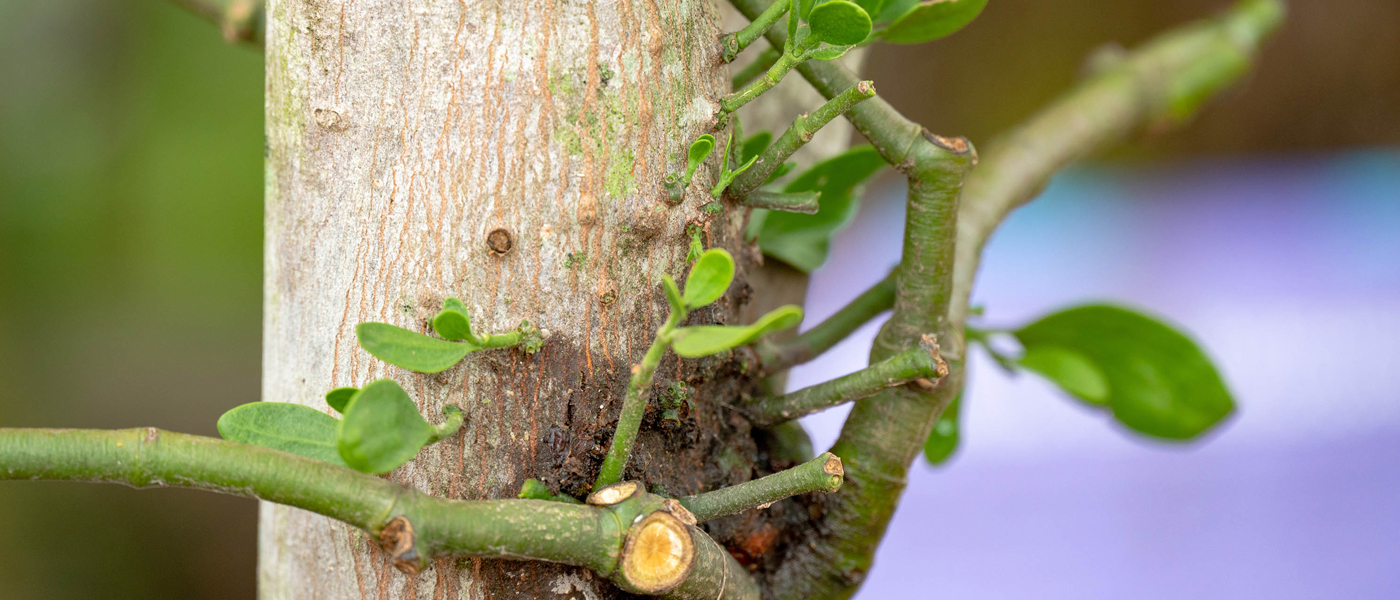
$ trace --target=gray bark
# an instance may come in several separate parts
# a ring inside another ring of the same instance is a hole
[[[668,0],[560,0],[434,2],[271,0],[267,36],[267,149],[263,400],[302,403],[327,411],[321,395],[333,388],[390,376],[405,386],[432,420],[446,403],[458,403],[469,415],[463,433],[431,447],[389,477],[434,494],[459,498],[512,497],[527,476],[576,492],[597,465],[632,361],[638,360],[666,313],[657,285],[661,273],[684,274],[685,224],[710,220],[700,209],[714,169],[702,169],[685,204],[668,207],[659,180],[677,167],[690,140],[704,131],[728,77],[718,60],[717,14],[712,3]],[[398,574],[364,532],[302,511],[264,503],[260,511],[259,595],[271,599],[347,598],[592,597],[609,594],[608,585],[577,570],[536,563],[441,559],[417,578]],[[381,321],[427,332],[426,321],[450,294],[464,300],[479,331],[505,331],[527,319],[552,334],[544,350],[532,356],[513,349],[484,351],[437,377],[410,373],[378,362],[357,346],[353,329],[361,321]],[[682,493],[750,475],[742,467],[732,474],[697,468],[720,445],[751,451],[720,438],[748,436],[746,425],[728,423],[719,411],[698,411],[689,440],[644,430],[634,467]],[[735,250],[745,211],[732,207],[706,223],[708,242]],[[728,322],[743,304],[742,280],[718,308],[698,318]],[[502,256],[488,250],[487,235],[500,227],[511,232],[512,249]],[[693,375],[670,362],[662,364],[676,378]]]

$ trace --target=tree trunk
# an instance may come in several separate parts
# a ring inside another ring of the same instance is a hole
[[[511,498],[529,476],[576,495],[588,490],[612,431],[632,362],[638,360],[667,312],[658,285],[661,274],[684,275],[689,223],[703,224],[705,245],[728,247],[740,261],[741,274],[725,299],[690,322],[732,322],[748,298],[742,272],[752,253],[738,236],[747,211],[731,205],[714,217],[702,211],[718,152],[679,207],[666,205],[660,179],[681,165],[688,141],[707,130],[716,100],[727,88],[727,73],[719,61],[717,16],[712,3],[639,0],[402,3],[386,1],[273,0],[268,6],[264,401],[298,402],[327,411],[321,396],[329,389],[391,376],[405,386],[432,420],[448,402],[460,405],[469,415],[463,433],[431,447],[389,477],[437,495],[459,498]],[[313,514],[265,503],[261,508],[259,585],[264,599],[609,596],[609,585],[579,570],[538,563],[443,559],[415,578],[398,573],[364,533]],[[700,401],[678,424],[648,417],[628,474],[687,494],[750,479],[761,456],[745,421],[704,399],[731,396],[753,385],[719,360],[678,362],[663,361],[653,398],[675,380],[689,381]],[[551,334],[543,350],[530,356],[517,349],[483,351],[439,376],[420,375],[385,365],[358,348],[353,327],[363,321],[382,321],[423,331],[446,295],[463,299],[478,331],[505,331],[526,319]]]

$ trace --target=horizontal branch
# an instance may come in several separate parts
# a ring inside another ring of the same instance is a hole
[[[680,503],[693,514],[699,522],[756,508],[765,508],[775,502],[796,495],[818,491],[833,492],[839,489],[843,480],[844,470],[840,459],[828,452],[796,467],[744,483],[706,493],[681,498]]]
[[[1036,197],[1055,173],[1082,157],[1130,137],[1146,127],[1160,129],[1185,122],[1202,102],[1246,73],[1262,41],[1281,23],[1285,9],[1281,0],[1244,0],[1218,17],[1162,35],[1108,65],[1024,123],[987,144],[979,165],[964,186],[959,216],[954,299],[949,318],[957,324],[965,320],[982,250],[989,237],[1011,211]]]
[[[933,389],[933,381],[948,375],[948,367],[939,354],[938,343],[932,336],[924,336],[918,345],[848,375],[783,395],[759,399],[741,409],[754,426],[766,428],[784,422],[873,395],[888,388],[916,381],[925,389]]]
[[[588,568],[626,589],[676,598],[713,598],[757,600],[759,590],[747,572],[702,531],[688,525],[683,528],[693,542],[694,552],[666,563],[684,571],[665,589],[650,589],[627,564],[648,562],[634,553],[656,551],[656,545],[630,543],[641,534],[639,522],[667,509],[666,499],[642,492],[632,501],[604,507],[525,499],[464,501],[437,498],[371,475],[267,448],[149,428],[120,430],[0,429],[0,480],[58,480],[115,483],[136,487],[183,487],[256,498],[308,510],[366,530],[378,541],[400,570],[415,574],[437,556],[450,554],[479,557],[539,560]]]
[[[776,373],[806,362],[820,355],[883,312],[891,309],[894,305],[895,285],[895,273],[891,272],[887,277],[868,289],[851,302],[813,328],[788,341],[780,343],[762,342],[755,347],[759,368],[764,373]]]
[[[807,214],[815,214],[820,209],[820,191],[794,192],[790,193],[756,190],[746,194],[739,199],[740,204],[755,208]]]

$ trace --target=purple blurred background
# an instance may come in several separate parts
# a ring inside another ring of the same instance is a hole
[[[922,597],[979,598],[1400,598],[1400,270],[1400,151],[1377,151],[1074,169],[1057,178],[1040,199],[1013,215],[989,245],[974,301],[987,307],[985,323],[1018,325],[1059,307],[1088,300],[1117,300],[1144,308],[1187,328],[1217,361],[1240,406],[1236,415],[1202,442],[1178,446],[1139,438],[1030,375],[1010,378],[975,350],[963,410],[962,446],[950,462],[934,468],[921,458],[861,598]],[[837,238],[830,262],[812,278],[807,325],[816,323],[884,274],[899,256],[904,188],[891,182],[870,192],[858,220]],[[863,367],[878,324],[870,325],[827,355],[794,371],[790,388],[808,385]],[[804,420],[818,450],[834,442],[846,410],[833,410]]]

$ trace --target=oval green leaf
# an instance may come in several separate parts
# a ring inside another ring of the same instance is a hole
[[[735,266],[731,255],[722,248],[711,248],[703,253],[695,262],[686,280],[684,294],[682,300],[687,310],[709,305],[725,293],[733,279]]]
[[[217,429],[223,438],[232,441],[274,449],[346,467],[338,451],[336,441],[336,431],[339,420],[319,411],[299,404],[268,402],[255,402],[236,407],[222,415],[217,422]]]
[[[1076,351],[1052,346],[1035,346],[1026,348],[1024,355],[1017,361],[1022,366],[1047,378],[1072,395],[1091,404],[1102,405],[1107,403],[1109,395],[1109,385],[1103,374],[1092,361]]]
[[[877,35],[884,41],[893,43],[908,44],[922,43],[935,40],[951,35],[973,21],[986,6],[988,0],[923,0],[896,18]],[[895,4],[902,8],[907,7],[908,3],[899,2]]]
[[[688,154],[688,169],[692,171],[701,163],[708,158],[715,145],[715,138],[710,134],[703,134],[691,144]]]
[[[845,46],[857,44],[863,41],[870,35],[872,28],[871,18],[858,4],[845,0],[832,0],[813,7],[807,19],[811,27],[811,35],[816,39],[835,46]]]
[[[961,392],[960,392],[940,416],[924,445],[924,455],[930,464],[937,465],[945,463],[956,451],[960,442],[960,414]]]
[[[328,405],[335,410],[343,414],[350,400],[360,389],[353,387],[342,387],[331,390],[325,395],[325,399]]]
[[[437,333],[448,340],[458,340],[477,341],[470,327],[469,313],[465,305],[459,298],[450,297],[444,301],[444,308],[433,318],[432,327]]]
[[[361,346],[372,355],[393,365],[423,373],[436,373],[447,369],[458,363],[469,353],[480,348],[475,343],[453,342],[431,337],[388,324],[371,322],[359,324],[356,328],[357,337]]]
[[[678,328],[672,344],[673,350],[680,356],[686,358],[697,358],[717,354],[726,350],[752,343],[765,334],[793,327],[801,323],[803,313],[801,308],[794,305],[786,305],[766,314],[753,324],[746,326],[727,326],[715,325]]]
[[[432,441],[436,428],[424,420],[412,399],[395,381],[382,379],[369,384],[353,397],[337,430],[338,451],[345,464],[359,471],[378,474],[387,473],[415,457],[421,448]]]
[[[1052,347],[1077,354],[1101,373],[1107,389],[1106,402],[1117,420],[1133,430],[1155,437],[1179,440],[1196,437],[1219,423],[1234,410],[1234,402],[1211,361],[1194,342],[1181,333],[1153,318],[1115,306],[1087,305],[1052,314],[1014,333],[1029,353]],[[1077,379],[1073,387],[1082,391],[1086,383]]]

